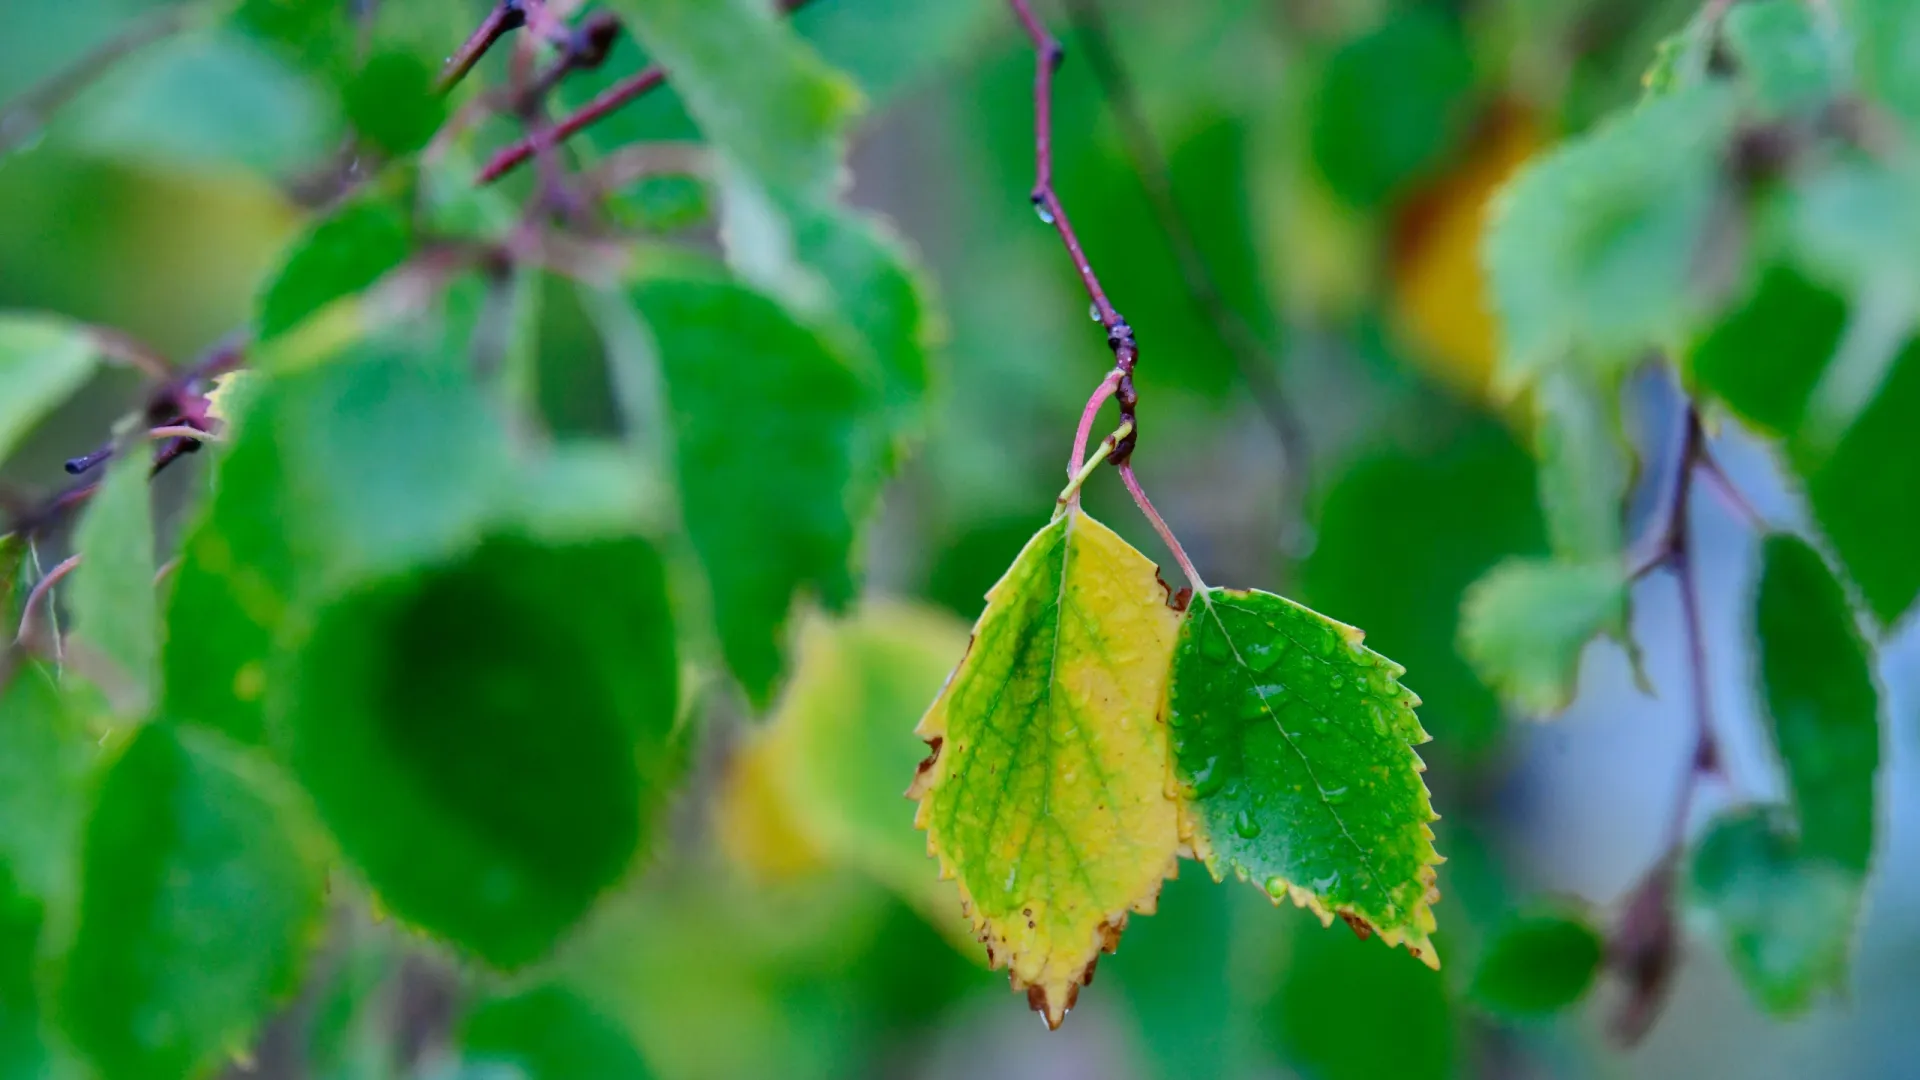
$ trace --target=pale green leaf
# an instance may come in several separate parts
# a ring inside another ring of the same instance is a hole
[[[1721,23],[1721,33],[1735,66],[1761,108],[1770,113],[1804,112],[1825,102],[1842,82],[1838,44],[1825,30],[1813,6],[1798,0],[1752,0],[1730,7]]]
[[[1622,547],[1624,504],[1632,474],[1612,380],[1589,380],[1573,369],[1544,372],[1535,386],[1536,450],[1540,468],[1539,496],[1552,548],[1558,557],[1572,561],[1592,561],[1618,557]]]
[[[1159,715],[1179,620],[1153,564],[1105,527],[1074,507],[1037,533],[991,593],[963,660],[916,730],[933,747],[910,791],[921,803],[916,818],[945,876],[952,877],[995,966],[1004,966],[1051,1026],[1059,1026],[1102,951],[1114,949],[1131,911],[1152,912],[1162,881],[1175,871],[1179,844],[1177,807],[1167,791],[1169,745]]]
[[[1836,7],[1851,32],[1857,50],[1854,58],[1860,80],[1869,94],[1893,110],[1916,129],[1920,129],[1920,69],[1912,62],[1916,49],[1920,49],[1920,8],[1906,0],[1843,0]]]
[[[277,772],[218,736],[157,723],[142,728],[108,771],[86,828],[80,919],[60,997],[62,1026],[103,1074],[122,1080],[164,1080],[206,1072],[235,1046],[247,1045],[254,1030],[294,988],[306,954],[318,941],[324,882],[317,840]]]
[[[1574,563],[1539,560],[1509,560],[1498,565],[1468,591],[1463,599],[1460,650],[1485,681],[1499,689],[1525,716],[1543,717],[1559,713],[1572,701],[1583,647],[1596,636],[1622,623],[1628,592],[1619,562]]]
[[[29,313],[0,311],[0,461],[4,461],[38,422],[80,388],[92,376],[101,354],[86,329],[55,317]]]
[[[1430,904],[1437,898],[1431,805],[1415,746],[1428,740],[1413,711],[1420,699],[1398,681],[1404,669],[1362,645],[1362,633],[1274,594],[1214,589],[1195,597],[1174,654],[1167,718],[1172,732],[1176,781],[1182,796],[1182,833],[1217,880],[1231,873],[1260,887],[1277,903],[1288,898],[1330,924],[1337,915],[1360,933],[1377,933],[1388,945],[1402,945],[1431,968],[1440,963],[1429,937],[1436,927]]]
[[[156,584],[155,538],[149,489],[150,447],[142,432],[123,440],[80,521],[75,544],[82,561],[73,573],[71,585],[73,663],[90,675],[124,717],[140,718],[153,703],[159,656],[160,614]]]

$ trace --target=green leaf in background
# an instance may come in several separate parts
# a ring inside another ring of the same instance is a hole
[[[1750,86],[1762,110],[1775,114],[1807,111],[1828,99],[1843,77],[1836,64],[1836,45],[1819,22],[1813,8],[1796,0],[1761,0],[1735,5],[1726,11],[1720,31],[1737,70]]]
[[[42,902],[18,892],[6,865],[0,863],[0,1078],[7,1080],[26,1080],[63,1075],[55,1071],[40,1005],[37,974],[43,916]]]
[[[1806,1010],[1820,991],[1844,991],[1860,906],[1862,882],[1858,875],[1833,863],[1799,853],[1790,824],[1763,810],[1719,819],[1697,846],[1691,868],[1691,893],[1694,903],[1703,909],[1743,984],[1760,1005],[1776,1015],[1794,1015]]]
[[[364,290],[403,262],[412,250],[411,230],[401,209],[390,198],[376,195],[352,199],[320,220],[293,244],[260,298],[256,332],[262,342],[277,337],[339,298]]]
[[[1920,72],[1911,61],[1920,44],[1920,9],[1905,0],[1845,0],[1837,6],[1846,25],[1853,29],[1852,38],[1856,46],[1855,61],[1859,77],[1868,93],[1895,111],[1911,125],[1920,130]]]
[[[1326,495],[1320,515],[1318,543],[1299,569],[1302,598],[1319,610],[1334,611],[1367,630],[1369,642],[1419,673],[1423,726],[1436,735],[1433,752],[1456,761],[1490,753],[1502,739],[1506,724],[1498,699],[1457,651],[1462,594],[1504,557],[1544,553],[1545,543],[1538,507],[1535,462],[1501,427],[1485,419],[1445,431],[1442,442],[1430,449],[1377,451],[1348,468]]]
[[[1336,195],[1354,207],[1373,208],[1388,202],[1437,170],[1462,139],[1471,120],[1474,61],[1455,19],[1426,8],[1413,8],[1385,21],[1380,27],[1343,46],[1328,61],[1309,110],[1309,141],[1313,162]]]
[[[1460,651],[1481,677],[1515,705],[1524,716],[1545,717],[1562,712],[1573,699],[1583,647],[1597,635],[1622,624],[1628,588],[1619,562],[1576,563],[1514,558],[1498,565],[1468,591],[1462,602]]]
[[[73,664],[103,690],[123,716],[138,719],[153,703],[159,656],[160,614],[156,585],[155,540],[150,492],[151,448],[144,431],[122,439],[79,523],[75,544],[82,561],[73,574],[71,585]]]
[[[1497,1015],[1521,1017],[1553,1013],[1579,1001],[1593,984],[1605,954],[1605,940],[1586,918],[1573,914],[1536,913],[1512,917],[1492,931],[1466,991],[1475,1004]]]
[[[1154,565],[1099,521],[1070,505],[1036,535],[990,593],[968,650],[915,731],[932,747],[908,792],[921,802],[915,818],[945,877],[951,877],[994,966],[1008,966],[1013,984],[1054,1029],[1060,1025],[1103,951],[1113,951],[1132,911],[1152,912],[1162,881],[1175,873],[1180,842],[1178,812],[1168,787],[1168,746],[1158,718],[1179,621]]]
[[[840,608],[853,597],[850,563],[856,524],[867,507],[849,505],[848,489],[871,482],[856,474],[864,422],[878,407],[877,395],[822,340],[763,295],[716,277],[650,275],[638,282],[632,294],[655,343],[672,414],[681,497],[688,533],[706,569],[721,646],[729,666],[756,706],[767,704],[783,667],[784,641],[796,592],[808,588],[830,608]]]
[[[1272,1038],[1280,1057],[1303,1075],[1323,1080],[1441,1080],[1462,1075],[1456,1060],[1464,1040],[1442,975],[1343,933],[1329,933],[1298,919],[1284,961],[1284,975],[1262,1030]]]
[[[1871,654],[1859,635],[1847,596],[1817,551],[1797,538],[1778,534],[1767,539],[1755,616],[1761,689],[1798,817],[1802,853],[1865,876],[1873,844],[1876,775],[1880,757],[1879,695],[1873,680]]]
[[[4,461],[39,421],[89,381],[100,359],[96,344],[84,328],[52,316],[29,313],[0,311],[0,461]]]
[[[1710,330],[1686,355],[1692,384],[1719,399],[1759,431],[1778,436],[1796,433],[1816,384],[1836,350],[1847,323],[1847,304],[1842,298],[1815,283],[1790,264],[1776,263],[1763,271],[1751,295]]]
[[[1624,504],[1631,479],[1626,439],[1620,423],[1613,380],[1590,380],[1569,369],[1543,373],[1534,389],[1536,451],[1540,464],[1540,501],[1554,553],[1576,563],[1619,558],[1622,547]],[[1625,627],[1617,625],[1608,628],[1620,633]]]
[[[660,559],[646,541],[626,539],[550,547],[502,537],[449,564],[372,584],[324,607],[277,688],[277,728],[291,764],[349,857],[388,909],[500,967],[518,967],[541,957],[628,868],[653,822],[679,758],[669,750],[677,699],[674,639]]]
[[[1274,594],[1213,589],[1194,598],[1174,655],[1167,713],[1174,751],[1174,777],[1182,792],[1182,830],[1217,881],[1230,873],[1264,888],[1275,904],[1288,897],[1330,925],[1336,916],[1435,967],[1440,963],[1428,937],[1436,927],[1430,905],[1436,898],[1432,811],[1415,746],[1428,740],[1413,711],[1420,700],[1397,680],[1404,669],[1362,645],[1362,633]]]
[[[1731,131],[1735,101],[1724,88],[1705,84],[1656,98],[1527,166],[1498,198],[1483,250],[1504,342],[1496,383],[1507,392],[1517,391],[1553,365],[1575,361],[1597,373],[1615,371],[1640,359],[1645,350],[1685,334],[1704,309],[1697,269],[1719,199],[1722,145]]]
[[[792,208],[826,202],[838,186],[846,135],[860,107],[857,88],[822,62],[767,6],[747,0],[620,0],[611,5],[656,60],[674,73],[674,88],[709,140],[778,206]]]
[[[1920,490],[1920,429],[1911,420],[1920,413],[1920,338],[1904,348],[1876,396],[1850,426],[1830,454],[1812,464],[1800,463],[1814,515],[1848,574],[1881,624],[1889,627],[1903,617],[1920,593],[1920,560],[1912,557],[1920,542],[1920,500],[1906,494]]]
[[[436,72],[416,52],[384,50],[370,57],[345,85],[342,94],[348,120],[366,143],[390,156],[406,155],[423,148],[447,117],[447,104],[435,87]]]
[[[85,831],[81,916],[60,996],[60,1023],[104,1075],[131,1080],[201,1075],[235,1047],[247,1045],[254,1029],[294,987],[307,950],[317,942],[324,881],[315,838],[276,773],[216,735],[160,724],[141,728],[106,775]]]
[[[75,853],[86,808],[85,780],[100,752],[77,710],[47,672],[28,662],[0,683],[0,865],[13,889],[35,902],[66,904],[75,894]]]
[[[1805,1009],[1819,990],[1843,987],[1873,847],[1879,743],[1879,699],[1866,646],[1860,639],[1846,595],[1817,551],[1795,537],[1780,535],[1767,538],[1755,615],[1761,690],[1788,782],[1793,815],[1751,811],[1720,821],[1700,844],[1694,858],[1692,887],[1726,944],[1732,963],[1760,1004],[1785,1015]]]
[[[460,1040],[464,1063],[469,1067],[502,1066],[524,1080],[650,1080],[653,1075],[625,1031],[568,989],[550,985],[482,1003],[463,1020]]]

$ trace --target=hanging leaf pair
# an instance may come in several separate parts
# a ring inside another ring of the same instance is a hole
[[[1102,952],[1113,952],[1131,912],[1152,913],[1162,881],[1176,874],[1180,854],[1200,859],[1217,881],[1230,872],[1331,922],[1337,915],[1363,936],[1375,934],[1435,967],[1433,815],[1414,746],[1428,739],[1412,712],[1419,699],[1397,681],[1403,669],[1361,645],[1361,633],[1271,593],[1205,589],[1181,608],[1153,563],[1068,499],[991,590],[967,652],[917,730],[933,749],[909,791],[943,876],[956,879],[974,930],[1051,1027],[1059,1026]]]

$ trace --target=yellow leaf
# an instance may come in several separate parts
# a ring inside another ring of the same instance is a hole
[[[1153,563],[1100,523],[1073,507],[1038,533],[991,592],[968,651],[917,730],[933,749],[908,793],[921,800],[916,818],[945,876],[957,879],[966,909],[995,966],[1002,966],[1052,1027],[1060,1024],[1102,950],[1113,951],[1130,912],[1151,913],[1162,882],[1176,871],[1179,845],[1177,806],[1169,795],[1170,748],[1160,715],[1179,621]]]

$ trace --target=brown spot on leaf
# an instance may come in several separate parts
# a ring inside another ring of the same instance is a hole
[[[1158,583],[1166,593],[1166,604],[1172,610],[1183,613],[1187,611],[1190,605],[1193,594],[1191,587],[1183,586],[1176,590],[1163,577],[1156,566],[1155,576]]]
[[[1364,941],[1371,937],[1374,931],[1373,927],[1364,919],[1352,913],[1346,912],[1341,912],[1340,917],[1359,939]],[[1419,952],[1415,949],[1410,948],[1409,950],[1415,957],[1419,956]]]

